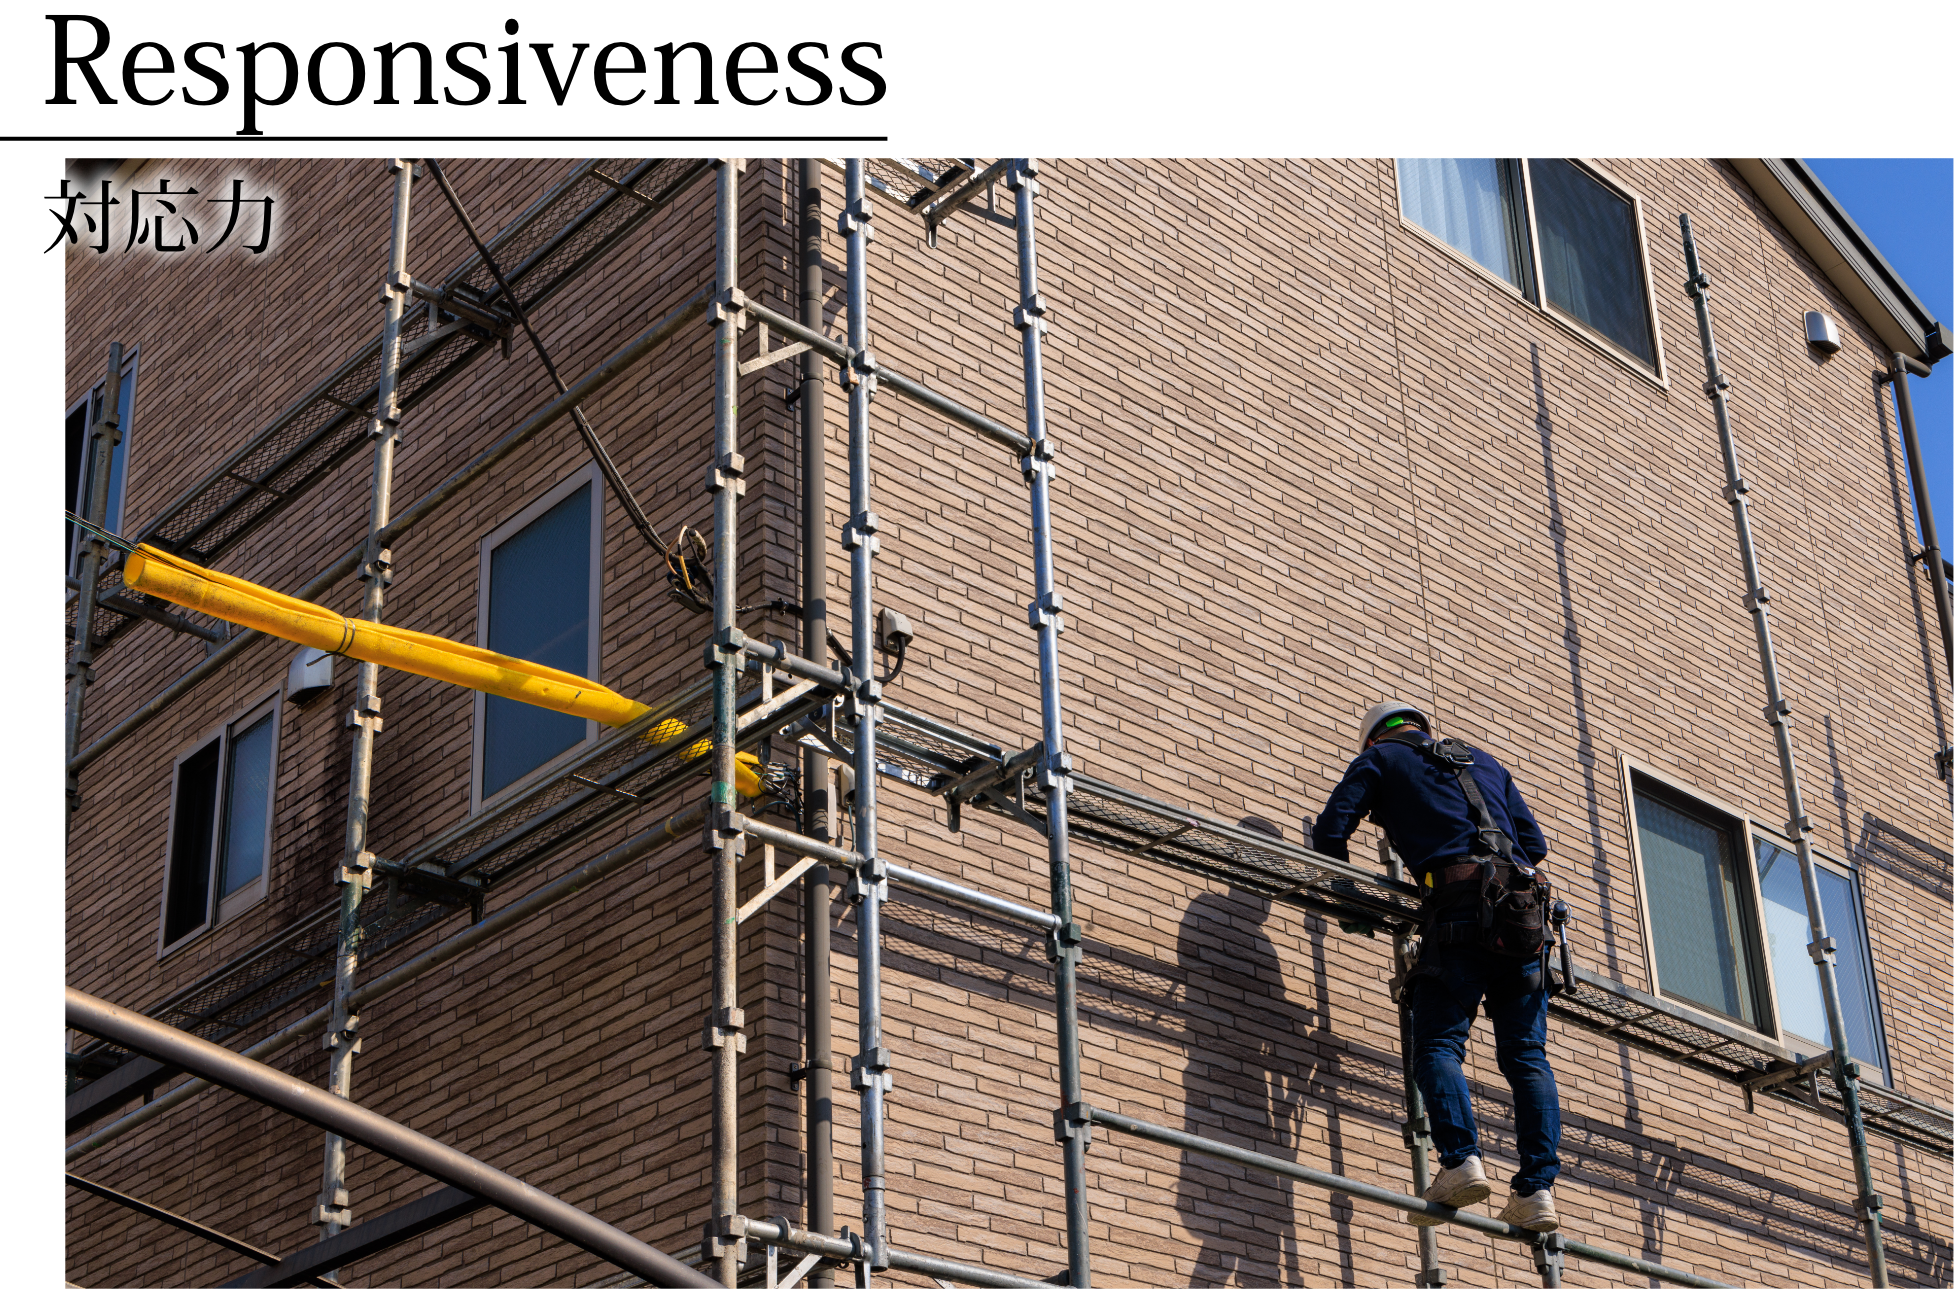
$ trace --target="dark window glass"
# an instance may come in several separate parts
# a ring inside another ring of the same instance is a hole
[[[64,508],[78,514],[84,513],[80,489],[84,450],[87,434],[89,399],[81,404],[66,417],[66,488],[63,504]],[[76,548],[80,535],[79,530],[71,523],[66,523],[68,565],[72,570]]]
[[[1749,901],[1739,848],[1728,826],[1638,786],[1636,813],[1657,976],[1662,993],[1763,1029],[1758,1002]]]
[[[1653,367],[1654,347],[1632,204],[1567,161],[1550,159],[1530,162],[1544,288],[1547,301]]]
[[[1531,296],[1529,250],[1517,162],[1499,159],[1397,159],[1401,206],[1407,218]]]
[[[67,442],[67,499],[64,507],[86,517],[94,469],[90,429],[101,413],[101,403],[105,387],[97,387],[67,418],[65,429]],[[131,428],[135,381],[135,367],[127,366],[120,382],[119,402],[121,439],[111,452],[104,525],[110,532],[121,533],[125,465]],[[68,523],[68,570],[73,574],[79,531]]]
[[[209,882],[222,740],[214,740],[178,765],[164,929],[165,945],[201,928],[209,920]]]
[[[225,795],[221,880],[217,897],[220,901],[256,881],[264,871],[268,833],[274,724],[269,714],[244,731],[233,735],[230,745],[230,763]]]
[[[1831,1047],[1817,967],[1809,957],[1810,928],[1797,853],[1760,838],[1757,845],[1760,885],[1781,1023],[1787,1037],[1805,1040],[1812,1055]],[[1837,942],[1837,975],[1846,1038],[1852,1059],[1883,1069],[1885,1060],[1862,913],[1852,878],[1821,865],[1815,871],[1828,933]]]
[[[490,551],[487,648],[583,676],[590,670],[591,582],[591,486],[587,483]],[[585,739],[586,720],[488,694],[484,700],[482,797],[488,797]]]

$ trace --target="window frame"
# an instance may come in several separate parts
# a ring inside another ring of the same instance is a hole
[[[126,503],[134,445],[132,426],[135,414],[140,345],[132,347],[125,355],[121,380],[129,386],[129,415],[119,427],[122,437],[117,449],[121,454],[121,478],[108,501],[117,514],[117,523],[108,527],[119,536],[127,527]],[[66,422],[78,409],[92,410],[97,395],[104,392],[107,382],[104,378],[95,382],[77,399],[68,404],[63,415],[65,453]],[[78,490],[87,488],[93,421],[92,417],[84,422],[81,466],[77,484]],[[66,553],[66,577],[78,577],[81,541],[77,537],[71,550]],[[81,496],[70,496],[66,504],[78,514],[85,514]],[[71,533],[76,532],[73,524],[63,521]],[[68,594],[72,599],[77,593],[71,589]]]
[[[1855,1051],[1852,1060],[1874,1067],[1884,1085],[1893,1087],[1893,1074],[1881,999],[1881,987],[1869,929],[1861,870],[1858,865],[1835,857],[1814,845],[1811,850],[1817,866],[1847,881],[1851,888],[1859,923],[1858,930],[1863,951],[1862,964],[1869,982],[1873,1009],[1873,1026],[1880,1051],[1877,1060]],[[1755,841],[1762,840],[1796,856],[1796,844],[1770,828],[1754,827],[1753,865],[1755,861]],[[1831,1051],[1830,1037],[1818,1038],[1800,1035],[1794,1037],[1800,1042],[1817,1044],[1820,1051]],[[1788,1047],[1793,1044],[1794,1036],[1781,1030],[1781,1039]],[[1761,908],[1762,896],[1760,880],[1758,896]]]
[[[1735,1026],[1762,1038],[1783,1051],[1784,1047],[1775,978],[1764,930],[1764,911],[1756,860],[1756,828],[1751,815],[1662,770],[1624,754],[1620,758],[1621,785],[1629,847],[1635,875],[1638,930],[1652,994],[1669,1005],[1726,1026]],[[1720,816],[1732,827],[1733,840],[1741,852],[1744,897],[1749,923],[1743,930],[1750,940],[1745,949],[1755,966],[1753,978],[1747,982],[1769,1025],[1753,1024],[1662,991],[1645,875],[1647,866],[1641,847],[1635,780],[1639,777],[1705,814]]]
[[[1399,225],[1495,285],[1534,312],[1540,314],[1589,345],[1665,391],[1669,389],[1662,330],[1654,291],[1643,202],[1639,195],[1615,179],[1591,158],[1561,158],[1629,203],[1634,223],[1641,270],[1644,304],[1650,321],[1654,363],[1650,364],[1551,304],[1546,298],[1530,158],[1517,158],[1528,241],[1528,272],[1532,293],[1518,287],[1418,224],[1405,212],[1402,184],[1398,180],[1397,159],[1392,159]]]
[[[600,668],[602,645],[602,556],[606,498],[601,473],[593,461],[563,479],[491,531],[480,541],[478,565],[477,642],[482,649],[491,648],[488,641],[492,554],[496,547],[522,530],[588,482],[591,488],[589,582],[590,623],[586,677],[601,684]],[[599,722],[586,717],[584,738],[494,793],[484,797],[486,694],[473,690],[470,783],[470,814],[476,813],[523,790],[573,756],[587,749],[600,733]]]
[[[167,957],[257,905],[268,895],[274,850],[278,774],[284,700],[282,687],[269,691],[184,746],[173,761],[165,838],[165,861],[160,905],[157,958]],[[268,716],[271,722],[270,774],[265,815],[265,861],[256,880],[226,898],[219,891],[225,836],[224,824],[231,768],[231,748],[236,732]],[[172,882],[182,858],[176,854],[177,815],[181,798],[180,783],[183,764],[216,743],[218,750],[215,794],[213,798],[211,840],[202,861],[208,876],[203,921],[171,942],[166,940]]]

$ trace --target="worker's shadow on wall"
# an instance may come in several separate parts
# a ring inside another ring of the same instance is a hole
[[[1188,1131],[1286,1160],[1296,1160],[1303,1101],[1314,1062],[1309,1036],[1311,1012],[1288,999],[1281,962],[1264,927],[1272,906],[1263,896],[1233,892],[1201,894],[1190,902],[1177,935],[1178,962],[1187,983],[1188,1061],[1182,1076]],[[1199,1242],[1192,1284],[1301,1284],[1293,1181],[1192,1154],[1183,1154],[1175,1199],[1185,1231]]]

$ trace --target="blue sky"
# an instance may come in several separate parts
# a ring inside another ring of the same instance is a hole
[[[1954,324],[1954,160],[1944,159],[1806,159],[1818,177],[1937,319]],[[1954,357],[1938,363],[1931,379],[1911,378],[1911,389],[1938,534],[1945,556],[1954,531],[1949,512],[1954,506]]]

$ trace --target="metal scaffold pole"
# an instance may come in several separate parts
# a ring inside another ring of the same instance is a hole
[[[1789,727],[1790,708],[1783,695],[1771,635],[1768,606],[1771,598],[1763,583],[1750,525],[1747,497],[1750,487],[1742,477],[1728,406],[1730,383],[1720,370],[1708,304],[1710,281],[1701,267],[1689,216],[1684,214],[1680,222],[1688,273],[1687,290],[1694,300],[1706,373],[1704,391],[1714,409],[1726,479],[1723,493],[1732,510],[1746,582],[1744,602],[1752,616],[1767,700],[1763,715],[1773,728],[1788,814],[1785,831],[1794,841],[1803,883],[1811,938],[1807,950],[1817,967],[1832,1048],[1833,1074],[1840,1094],[1858,1190],[1855,1208],[1864,1229],[1873,1286],[1884,1289],[1888,1282],[1881,1235],[1881,1198],[1873,1189],[1859,1090],[1859,1070],[1849,1053],[1838,984],[1836,942],[1827,933],[1810,838],[1813,827],[1803,805]]]
[[[1064,745],[1057,639],[1062,629],[1062,596],[1055,588],[1050,496],[1054,449],[1047,435],[1041,350],[1046,308],[1038,283],[1034,214],[1036,160],[1019,159],[1010,166],[1006,182],[1015,195],[1020,301],[1013,318],[1022,338],[1026,427],[1031,446],[1020,462],[1030,493],[1034,562],[1035,597],[1028,609],[1029,622],[1037,632],[1044,755],[1036,773],[1046,799],[1051,910],[1058,924],[1050,933],[1047,950],[1055,968],[1060,1104],[1054,1117],[1055,1133],[1064,1151],[1069,1286],[1080,1289],[1090,1285],[1086,1156],[1090,1130],[1083,1093],[1077,1010],[1077,969],[1082,953],[1083,934],[1073,918],[1067,804],[1071,761]]]
[[[886,1095],[892,1084],[889,1055],[883,1039],[881,1004],[881,907],[888,897],[888,874],[878,851],[876,803],[877,777],[876,728],[882,689],[875,677],[872,572],[878,522],[871,506],[870,431],[869,410],[875,387],[874,361],[867,351],[866,245],[871,236],[872,206],[866,198],[863,161],[857,157],[846,161],[846,203],[838,225],[846,239],[848,344],[854,356],[842,374],[849,396],[849,514],[842,545],[850,553],[851,662],[846,706],[855,723],[854,847],[860,858],[853,889],[857,902],[859,1052],[851,1064],[851,1083],[861,1096],[861,1144],[865,1257],[871,1270],[887,1269],[889,1250],[885,1201],[884,1124]]]
[[[363,661],[357,672],[355,701],[348,720],[354,731],[344,857],[337,874],[341,898],[332,1010],[324,1042],[329,1053],[328,1092],[350,1100],[354,1055],[359,1052],[358,1017],[353,999],[361,946],[360,907],[371,878],[373,857],[367,846],[375,738],[381,727],[378,665]],[[383,284],[384,318],[375,408],[368,432],[374,442],[368,534],[360,571],[365,587],[360,617],[379,622],[391,576],[391,551],[381,545],[382,532],[390,521],[391,485],[399,425],[397,389],[401,355],[400,332],[410,288],[406,267],[410,201],[415,166],[410,159],[394,158],[387,163],[394,180],[391,240],[387,274]],[[325,1140],[321,1194],[312,1218],[325,1240],[352,1223],[346,1171],[346,1141],[335,1133]]]
[[[1915,514],[1923,549],[1916,557],[1929,577],[1943,651],[1942,663],[1954,683],[1954,607],[1950,606],[1949,580],[1938,537],[1907,376],[1930,376],[1932,368],[1894,351],[1889,369],[1878,376],[1881,383],[1890,381],[1894,387],[1895,405],[1906,455]],[[1935,753],[1936,770],[1948,794],[1950,811],[1954,813],[1954,744],[1940,746]]]
[[[708,485],[714,504],[713,586],[712,821],[705,838],[712,865],[713,915],[712,1004],[704,1039],[713,1061],[712,1130],[712,1222],[707,1231],[704,1251],[722,1286],[736,1285],[745,1243],[733,1225],[738,1212],[738,1055],[745,1048],[744,1019],[737,997],[738,863],[745,846],[734,783],[737,728],[736,687],[743,656],[737,644],[738,562],[738,497],[744,493],[743,460],[738,451],[738,332],[743,300],[737,286],[738,162],[725,158],[717,161],[715,298],[706,316],[712,328],[715,377],[714,454]]]
[[[1398,1011],[1400,1049],[1403,1073],[1403,1097],[1405,1108],[1404,1141],[1410,1155],[1413,1194],[1423,1196],[1431,1184],[1430,1153],[1431,1144],[1430,1123],[1413,1071],[1413,1043],[1411,1019],[1410,974],[1415,962],[1411,955],[1413,939],[1408,931],[1398,931],[1393,938],[1393,954],[1396,973],[1392,988]],[[1415,1285],[1422,1289],[1445,1286],[1446,1274],[1438,1259],[1436,1227],[1416,1227],[1420,1269]],[[1389,876],[1396,881],[1406,881],[1406,871],[1401,857],[1385,843],[1379,843]]]
[[[77,534],[80,552],[74,640],[67,675],[64,764],[72,762],[79,747],[87,687],[92,682],[95,647],[93,628],[101,568],[106,555],[106,542],[86,531]],[[82,517],[99,528],[105,525],[115,447],[121,442],[120,408],[123,350],[121,342],[110,342],[107,371],[100,409],[92,425],[89,443],[88,492]],[[78,772],[70,766],[67,777],[67,797],[70,813],[79,805]]]
[[[811,869],[803,882],[806,1054],[801,1074],[806,1083],[806,1196],[808,1228],[820,1236],[834,1234],[833,1116],[830,915],[832,869],[823,863]],[[803,657],[815,666],[827,666],[826,461],[822,355],[810,348],[801,357],[798,413],[801,433]],[[823,331],[824,294],[821,162],[809,157],[799,162],[801,256],[800,321],[809,331]],[[802,757],[803,833],[820,841],[832,841],[829,764],[822,752],[807,748]],[[818,1288],[834,1284],[832,1269],[823,1265],[811,1273],[807,1283]]]

